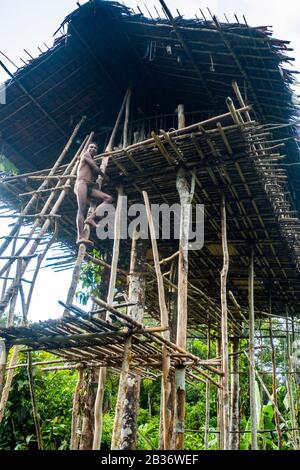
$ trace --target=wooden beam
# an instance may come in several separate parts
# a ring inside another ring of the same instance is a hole
[[[236,335],[232,341],[232,354],[231,358],[232,364],[232,371],[231,394],[231,402],[230,425],[230,435],[229,446],[230,450],[239,450],[240,446],[240,411],[239,406],[240,394],[239,371],[239,339]]]
[[[229,256],[227,240],[226,211],[225,195],[222,195],[221,204],[221,224],[222,238],[223,260],[223,266],[220,277],[221,316],[221,333],[222,371],[223,375],[222,380],[221,403],[222,421],[222,428],[223,434],[222,438],[223,450],[228,450],[229,446],[229,375],[228,352],[228,320],[227,297],[227,279],[229,267]]]

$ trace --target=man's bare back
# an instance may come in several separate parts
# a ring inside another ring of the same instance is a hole
[[[88,200],[92,198],[102,203],[112,203],[112,197],[96,188],[95,181],[99,174],[104,180],[107,179],[94,160],[94,158],[97,153],[98,148],[95,143],[91,143],[89,146],[87,151],[82,154],[78,168],[76,182],[74,187],[74,191],[77,197],[78,208],[77,217],[77,244],[83,243],[88,244],[93,244],[91,241],[84,237],[84,222],[94,227],[98,227],[95,221],[96,210],[85,220],[84,219],[86,214],[87,204]]]

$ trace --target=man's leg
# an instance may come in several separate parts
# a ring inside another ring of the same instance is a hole
[[[84,220],[86,211],[87,203],[87,192],[88,188],[86,183],[81,183],[77,185],[76,192],[78,208],[76,221],[77,225],[77,244],[82,243],[86,243],[93,244],[89,240],[84,237]]]
[[[95,221],[96,214],[99,208],[100,207],[105,204],[112,204],[113,200],[112,196],[99,190],[95,189],[94,188],[91,192],[91,198],[95,199],[98,202],[102,201],[101,202],[97,207],[95,211],[94,211],[89,215],[85,221],[85,223],[86,223],[96,228],[97,228],[97,225]]]

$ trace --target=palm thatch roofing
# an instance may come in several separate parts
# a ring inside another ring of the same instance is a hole
[[[87,116],[86,128],[96,130],[100,141],[104,141],[113,124],[128,83],[132,84],[134,102],[132,120],[148,119],[148,128],[154,130],[162,124],[158,118],[151,120],[150,116],[171,115],[180,102],[185,103],[186,111],[192,113],[189,119],[200,120],[226,111],[225,100],[231,92],[231,81],[236,79],[247,103],[253,104],[257,119],[261,123],[293,123],[297,117],[298,107],[293,103],[291,86],[294,82],[294,73],[284,67],[294,59],[290,55],[289,41],[279,40],[273,37],[268,27],[250,27],[245,24],[221,24],[203,20],[176,18],[175,22],[189,50],[188,56],[169,19],[150,19],[117,2],[101,0],[94,0],[86,3],[67,16],[59,30],[60,34],[52,47],[17,71],[7,83],[7,105],[0,107],[0,125],[5,154],[22,172],[51,167],[73,124],[83,115]],[[298,145],[293,139],[288,145],[288,160],[299,161]],[[295,136],[295,128],[286,128],[278,131],[277,138]],[[174,120],[170,117],[163,128],[174,127]],[[291,181],[298,177],[298,170],[292,172]]]

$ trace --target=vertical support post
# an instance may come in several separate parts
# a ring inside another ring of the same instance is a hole
[[[114,296],[116,282],[118,261],[119,259],[120,237],[123,195],[123,189],[120,185],[118,188],[118,195],[117,206],[115,215],[114,234],[113,254],[111,266],[110,279],[107,300],[107,304],[112,304]],[[106,376],[106,367],[101,367],[99,371],[98,386],[95,402],[94,415],[94,427],[93,450],[99,450],[101,446],[101,442],[103,421],[103,415],[102,411],[104,391]],[[109,317],[108,311],[106,315],[108,319]]]
[[[240,394],[239,371],[239,338],[235,335],[232,340],[232,371],[231,394],[231,404],[230,425],[230,429],[229,444],[230,450],[239,450],[240,444],[240,429],[239,406]]]
[[[0,340],[0,399],[1,399],[3,387],[4,385],[5,373],[7,358],[6,345],[4,341],[2,340]]]
[[[130,110],[131,92],[131,88],[130,90],[129,88],[126,102],[125,115],[123,131],[123,146],[125,149],[128,145],[128,129]]]
[[[80,411],[80,394],[83,384],[83,370],[81,367],[78,372],[78,377],[73,397],[72,417],[71,426],[70,450],[78,450],[79,440],[80,420],[81,422]]]
[[[223,450],[224,446],[223,413],[222,412],[222,378],[221,375],[219,378],[219,382],[220,388],[218,388],[217,395],[217,432],[218,430],[217,436],[218,450]],[[221,330],[221,326],[220,322],[218,322],[217,329],[217,342],[216,346],[217,352],[217,356],[220,357],[222,356],[222,349]]]
[[[43,450],[43,443],[41,429],[40,420],[40,416],[38,412],[37,405],[34,380],[33,376],[32,357],[32,353],[28,351],[28,361],[27,372],[29,383],[30,394],[31,398],[33,415],[36,433],[38,448],[38,450]]]
[[[249,308],[249,367],[250,376],[249,378],[250,404],[251,428],[251,450],[258,450],[257,431],[257,423],[256,394],[255,369],[255,347],[254,343],[255,327],[254,299],[254,250],[251,246],[249,269],[249,282],[248,286]]]
[[[205,404],[205,425],[204,442],[204,446],[205,450],[208,450],[209,446],[209,442],[210,416],[210,382],[207,378],[206,382],[206,386],[205,397],[206,397]],[[207,337],[207,359],[209,359],[211,354],[211,339],[210,322],[208,318]]]
[[[278,407],[277,393],[276,380],[276,354],[273,336],[272,325],[272,319],[270,316],[269,321],[269,332],[271,351],[272,373],[272,392],[273,398],[275,405],[274,415],[278,438],[278,447],[280,451],[282,444],[282,434],[280,426],[280,419],[279,415],[277,411]],[[269,313],[272,314],[272,293],[270,289],[269,296]]]
[[[131,318],[143,324],[145,302],[145,265],[147,246],[147,241],[142,239],[137,233],[134,233],[132,241],[129,280],[129,302],[136,304],[129,307],[127,313]],[[120,430],[119,450],[135,450],[137,437],[137,422],[139,402],[141,377],[137,375],[128,373],[125,398]]]
[[[286,380],[288,400],[290,417],[291,422],[293,430],[292,431],[292,439],[294,450],[298,450],[299,448],[298,441],[299,432],[297,429],[297,424],[295,410],[295,405],[293,391],[292,368],[291,346],[290,343],[289,322],[288,313],[288,307],[289,306],[285,305],[286,319],[286,324],[287,346],[287,362],[288,360],[287,369],[287,375]]]
[[[124,346],[124,353],[119,383],[117,402],[116,406],[114,424],[113,429],[111,446],[111,450],[120,450],[120,444],[121,434],[125,435],[123,431],[128,432],[128,430],[122,429],[122,424],[126,397],[130,366],[132,357],[132,341],[131,336],[126,339]]]
[[[21,346],[15,346],[14,345],[13,350],[9,364],[9,369],[7,372],[5,384],[2,391],[0,403],[0,425],[3,419],[6,406],[8,400],[14,374],[15,370],[14,368],[11,368],[16,365],[18,360],[18,355],[21,348]]]
[[[81,424],[81,433],[80,437],[79,450],[90,450],[93,444],[94,422],[94,410],[95,396],[94,385],[96,381],[95,374],[96,371],[95,368],[83,368],[83,385],[81,391],[80,401],[81,407],[81,414],[80,418]]]
[[[177,190],[180,198],[181,209],[180,224],[179,257],[178,255],[178,288],[177,311],[177,327],[176,344],[186,350],[187,328],[187,293],[188,271],[188,245],[189,235],[190,213],[190,193],[187,182],[185,169],[181,167],[177,172],[176,183]],[[185,412],[185,367],[181,365],[176,367],[175,372],[175,392],[176,396],[175,431],[175,448],[180,450],[184,448],[184,434]],[[178,107],[178,127],[180,128],[185,125],[184,109],[184,105],[180,104]]]
[[[229,446],[229,374],[228,351],[228,322],[227,299],[227,279],[229,267],[229,257],[227,239],[226,214],[226,206],[224,193],[222,194],[221,205],[221,224],[222,238],[223,260],[223,267],[220,275],[221,301],[221,338],[222,360],[222,374],[223,372],[222,380],[221,403],[221,407],[223,427],[223,436],[224,440],[223,445],[223,450],[228,450]]]
[[[170,397],[171,393],[170,370],[170,357],[168,353],[166,345],[162,345],[162,412],[163,438],[164,450],[170,449],[171,444],[172,432],[170,425],[171,420]],[[154,223],[150,207],[150,205],[147,193],[143,190],[143,195],[145,204],[151,239],[153,256],[157,280],[160,312],[161,326],[169,328],[169,317],[166,303],[163,279],[160,266]],[[170,339],[170,333],[168,329],[162,333],[163,337],[168,340]]]

